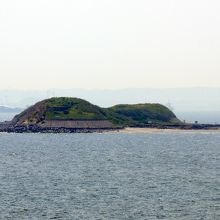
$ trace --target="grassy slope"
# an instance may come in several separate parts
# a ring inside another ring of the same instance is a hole
[[[47,101],[47,107],[46,118],[49,119],[76,119],[97,120],[101,120],[106,119],[105,114],[105,112],[100,107],[93,105],[90,103],[84,100],[76,98],[52,98]]]
[[[66,120],[70,119],[83,120],[109,120],[117,125],[130,126],[143,126],[149,123],[167,124],[176,123],[181,123],[176,117],[169,109],[162,105],[158,104],[147,104],[125,105],[117,105],[110,108],[101,108],[90,103],[84,100],[76,98],[69,98],[63,97],[61,98],[53,98],[42,101],[31,107],[20,114],[20,116],[17,116],[16,120],[25,120],[31,122],[38,122],[44,119],[61,119]]]
[[[171,111],[166,107],[162,105],[158,104],[136,104],[134,105],[117,105],[107,109],[108,115],[108,116],[114,123],[129,126],[143,126],[150,123],[157,124],[157,123],[162,124],[171,124],[180,123],[180,122],[176,117],[172,111]]]

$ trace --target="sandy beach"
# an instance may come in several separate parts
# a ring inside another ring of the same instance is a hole
[[[220,129],[200,129],[198,130],[194,129],[190,130],[178,129],[165,129],[149,128],[133,128],[127,127],[129,128],[122,129],[118,131],[113,131],[113,133],[174,133],[172,132],[179,133],[207,133],[220,132]]]

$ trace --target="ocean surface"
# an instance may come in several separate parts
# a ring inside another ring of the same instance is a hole
[[[100,134],[96,133],[90,134],[14,134],[0,133],[0,219],[41,219],[86,219],[91,220],[96,219],[135,220],[139,219],[148,220],[154,219],[181,220],[220,220],[220,132],[197,133],[193,132],[158,132],[156,133],[112,133]]]

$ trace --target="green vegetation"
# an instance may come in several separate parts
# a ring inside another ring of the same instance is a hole
[[[84,100],[76,98],[68,98],[62,97],[64,98],[54,98],[47,100],[47,104],[46,119],[67,119],[88,120],[102,120],[106,119],[105,114],[105,113],[100,107],[93,105],[90,103]]]
[[[126,126],[144,126],[147,124],[173,124],[180,123],[180,122],[176,117],[172,111],[171,111],[166,107],[162,105],[158,104],[135,104],[133,105],[117,105],[107,109],[109,119],[114,123],[116,124],[120,124]]]
[[[45,120],[110,120],[113,124],[123,126],[145,126],[151,124],[177,124],[181,123],[176,117],[173,112],[166,107],[162,105],[158,104],[145,104],[123,105],[118,105],[108,108],[101,108],[86,101],[78,98],[72,98],[63,97],[59,98],[53,98],[42,101],[29,108],[16,117],[15,118],[16,123],[20,121],[22,123],[37,123],[41,122]]]

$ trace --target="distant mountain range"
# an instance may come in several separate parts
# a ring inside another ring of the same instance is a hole
[[[2,106],[0,106],[0,113],[18,113],[22,111],[22,108],[13,108]]]

